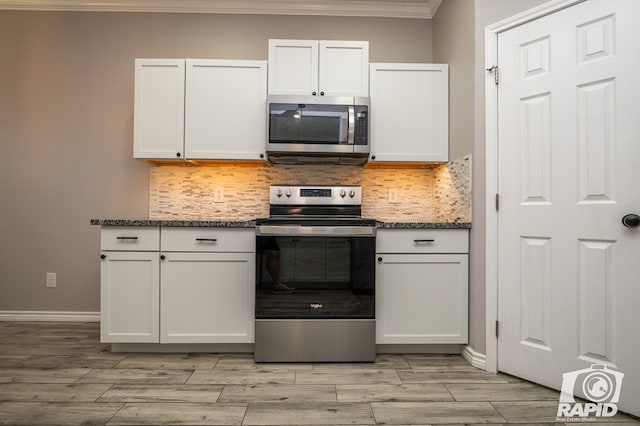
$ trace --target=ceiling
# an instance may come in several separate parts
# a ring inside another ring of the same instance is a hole
[[[82,11],[131,12],[211,13],[256,14],[347,16],[411,18],[429,19],[434,16],[442,0],[92,0],[0,0],[0,10],[37,10]]]

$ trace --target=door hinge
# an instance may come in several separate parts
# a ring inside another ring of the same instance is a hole
[[[499,211],[500,197],[498,193],[496,193],[495,196],[495,207],[496,211]]]
[[[486,69],[486,71],[491,72],[494,74],[494,80],[496,85],[500,84],[499,83],[499,67],[496,65]]]
[[[497,319],[495,322],[495,334],[496,338],[499,337],[499,322]]]

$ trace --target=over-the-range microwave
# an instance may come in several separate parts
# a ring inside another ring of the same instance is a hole
[[[361,165],[367,162],[369,151],[369,97],[305,96],[272,95],[268,97],[267,118],[268,129],[267,152],[269,160],[273,163],[298,164],[320,164],[324,163]]]

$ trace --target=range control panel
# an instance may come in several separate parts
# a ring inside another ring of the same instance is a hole
[[[360,186],[352,186],[348,185],[342,186],[303,186],[281,185],[274,185],[270,187],[270,204],[275,205],[361,205],[362,195],[362,191]]]

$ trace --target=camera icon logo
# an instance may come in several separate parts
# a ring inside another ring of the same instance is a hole
[[[576,416],[586,418],[592,415],[599,417],[613,417],[617,412],[617,404],[620,398],[621,388],[624,373],[607,368],[605,364],[592,364],[590,368],[572,371],[563,374],[563,379],[557,414],[559,419],[568,419]],[[592,402],[586,403],[576,403],[575,394],[585,397]]]
[[[592,364],[590,368],[572,371],[563,374],[563,379],[560,398],[560,402],[576,402],[574,397],[577,389],[581,390],[585,397],[591,401],[597,403],[611,403],[615,404],[619,401],[622,381],[624,376],[621,372],[610,369],[604,364]]]

